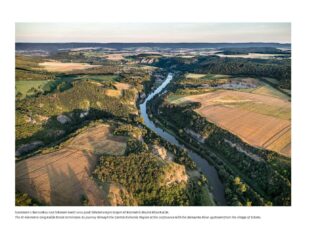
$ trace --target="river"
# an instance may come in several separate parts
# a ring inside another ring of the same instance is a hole
[[[210,190],[214,197],[216,202],[220,205],[226,205],[226,202],[224,194],[224,187],[219,178],[216,170],[213,166],[209,164],[207,160],[206,160],[196,153],[182,144],[178,142],[178,141],[173,135],[159,127],[156,126],[150,119],[148,115],[146,110],[146,106],[147,102],[151,100],[155,95],[159,93],[170,83],[173,78],[173,74],[169,73],[164,82],[154,91],[148,95],[148,96],[142,104],[140,104],[140,108],[141,116],[144,120],[144,124],[150,129],[158,135],[172,144],[185,149],[187,152],[189,157],[196,163],[197,167],[201,170],[208,180]]]

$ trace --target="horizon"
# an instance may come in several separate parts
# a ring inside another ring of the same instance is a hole
[[[112,23],[107,23],[16,23],[16,43],[251,43],[291,43],[291,24],[283,22],[281,23]]]
[[[78,41],[80,42],[16,42],[14,43],[33,44],[75,44],[73,43],[79,44],[77,43],[86,44],[132,44],[146,44],[144,43],[151,44],[168,44],[166,43],[173,44],[283,44],[283,45],[287,44],[291,44],[291,42],[259,42],[261,41],[253,42],[82,42]]]

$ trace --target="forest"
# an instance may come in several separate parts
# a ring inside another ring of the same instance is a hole
[[[238,48],[234,48],[230,47],[232,48],[222,48],[218,49],[221,50],[223,54],[227,55],[244,54],[252,53],[271,54],[281,54],[290,55],[290,52],[288,51],[284,51],[277,48],[271,47],[256,47]]]
[[[161,58],[158,63],[155,63],[156,66],[163,67],[175,70],[186,72],[204,73],[207,74],[209,73],[214,74],[231,74],[235,76],[237,75],[241,76],[268,77],[277,79],[279,82],[277,85],[277,87],[285,89],[291,89],[291,61],[287,59],[278,60],[270,59],[255,59],[233,58],[223,58],[216,56],[202,56],[188,59],[182,58]]]

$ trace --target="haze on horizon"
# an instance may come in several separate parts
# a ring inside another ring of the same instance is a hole
[[[201,42],[211,43],[228,42],[266,42],[291,43],[291,23],[16,23],[16,42],[58,43],[61,42],[99,42],[103,43],[114,42],[135,43],[152,42],[163,43],[188,42],[192,43]]]

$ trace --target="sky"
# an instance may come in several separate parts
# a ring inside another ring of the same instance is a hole
[[[16,23],[16,42],[100,42],[104,43],[113,42],[268,42],[291,43],[291,23]]]

